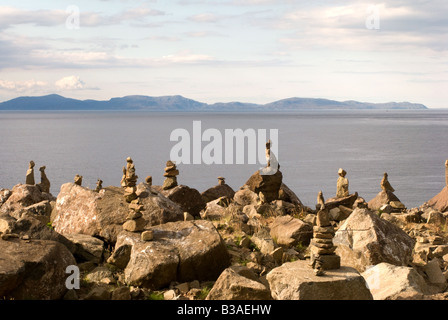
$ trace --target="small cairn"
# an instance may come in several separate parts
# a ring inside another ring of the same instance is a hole
[[[344,169],[340,168],[338,171],[339,179],[338,177],[337,183],[337,187],[336,198],[341,198],[348,197],[349,195],[349,182],[347,178],[345,177],[347,173]]]
[[[166,178],[163,184],[162,189],[164,190],[168,190],[178,186],[177,177],[179,175],[179,171],[176,167],[176,164],[171,161],[167,161],[165,171],[164,177]]]
[[[142,232],[144,229],[146,225],[147,221],[143,218],[143,214],[141,213],[144,209],[144,206],[139,203],[139,199],[134,199],[129,205],[129,213],[127,217],[127,221],[123,224],[123,229],[127,231],[134,232]]]
[[[29,169],[27,170],[26,177],[26,184],[29,185],[35,185],[34,172],[34,168],[35,164],[34,161],[30,161],[29,164]]]
[[[147,221],[143,217],[142,211],[144,211],[144,206],[140,202],[137,193],[136,194],[137,189],[136,185],[138,177],[135,171],[135,166],[133,162],[132,158],[128,157],[126,161],[127,161],[127,165],[123,169],[124,176],[121,183],[125,182],[125,191],[124,195],[125,199],[129,204],[129,212],[127,217],[127,221],[123,225],[123,229],[130,232],[142,232],[146,225]]]
[[[381,189],[384,191],[395,192],[395,189],[393,188],[388,180],[388,174],[386,173],[385,172],[382,180],[381,183]]]
[[[41,191],[41,192],[50,193],[50,187],[51,185],[49,180],[46,175],[45,170],[46,170],[46,166],[42,166],[39,170],[41,174],[41,180],[40,184],[37,185]]]
[[[99,180],[98,178],[97,183],[95,191],[99,193],[103,188],[102,185],[103,182],[100,178]]]
[[[131,157],[128,157],[126,161],[127,161],[127,165],[123,168],[124,178],[123,180],[122,178],[122,185],[124,180],[125,193],[124,195],[127,202],[130,203],[138,198],[137,193],[136,195],[137,188],[136,186],[138,177],[135,172],[135,166]]]
[[[74,179],[74,181],[75,185],[82,186],[82,181],[83,177],[77,174]]]
[[[316,221],[316,226],[313,227],[313,238],[310,244],[310,263],[314,270],[317,276],[322,276],[325,274],[325,270],[340,269],[340,257],[334,253],[336,249],[332,240],[336,232],[330,222],[328,211],[325,207],[322,192],[321,190],[319,193],[316,207],[318,211]]]
[[[216,179],[218,179],[218,185],[225,185],[225,178],[221,176],[220,176]]]

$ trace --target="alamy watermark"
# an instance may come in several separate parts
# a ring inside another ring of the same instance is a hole
[[[367,17],[365,23],[366,28],[369,30],[380,30],[381,24],[381,19],[379,6],[375,5],[370,5],[372,6],[367,7],[366,12],[368,16]]]
[[[65,285],[67,289],[71,290],[76,289],[74,290],[79,290],[80,288],[80,270],[78,266],[74,265],[70,265],[69,267],[68,265],[65,271],[66,274],[70,274],[67,278],[65,282]]]
[[[71,5],[66,8],[66,12],[68,15],[66,19],[65,25],[67,29],[71,30],[75,30],[80,29],[80,8],[75,5]]]
[[[278,169],[278,129],[269,129],[269,141],[267,134],[267,129],[260,129],[256,130],[251,128],[245,130],[241,129],[226,129],[222,132],[214,128],[210,128],[202,131],[202,121],[193,121],[192,132],[182,128],[173,130],[170,136],[170,141],[177,142],[172,148],[170,154],[170,159],[178,164],[204,164],[208,165],[217,164],[224,164],[228,165],[239,164],[254,164],[267,165],[260,173],[267,175],[272,175],[276,173]]]

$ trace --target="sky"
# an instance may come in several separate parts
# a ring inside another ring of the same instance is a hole
[[[448,0],[392,0],[388,1],[328,0],[299,1],[287,0],[83,0],[36,0],[6,1],[0,0],[0,102],[20,96],[37,96],[55,93],[71,98],[104,100],[130,95],[167,96],[178,95],[208,103],[238,101],[242,102],[265,103],[292,97],[323,98],[341,101],[352,100],[367,102],[399,102],[406,101],[423,104],[430,108],[448,108]]]

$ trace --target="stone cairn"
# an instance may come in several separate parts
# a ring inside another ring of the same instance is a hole
[[[384,191],[394,192],[395,190],[391,185],[389,181],[388,180],[388,174],[386,173],[385,172],[382,180],[381,183],[381,189]]]
[[[77,174],[74,179],[74,181],[75,185],[82,186],[82,181],[83,177]]]
[[[41,181],[39,185],[38,183],[38,186],[41,191],[41,192],[50,193],[50,187],[51,185],[49,180],[46,175],[45,170],[46,170],[46,166],[42,166],[39,170],[41,174]]]
[[[30,161],[29,164],[29,169],[27,170],[26,177],[26,184],[29,185],[35,185],[34,172],[34,168],[35,164],[34,161]]]
[[[95,191],[99,193],[103,188],[102,185],[103,182],[100,178],[99,180],[98,178],[97,183]]]
[[[217,178],[218,180],[218,185],[225,185],[225,178],[221,176]]]
[[[343,198],[349,196],[349,182],[347,178],[345,177],[347,173],[344,169],[340,168],[338,171],[339,179],[338,177],[337,183],[337,187],[336,198]]]
[[[340,269],[340,257],[335,254],[336,247],[334,245],[332,240],[336,232],[330,222],[328,211],[325,207],[322,191],[320,191],[318,195],[316,208],[318,211],[316,221],[316,226],[313,227],[313,238],[310,244],[310,265],[314,268],[316,276],[322,276],[325,274],[325,270]]]
[[[122,186],[124,181],[124,186],[125,190],[124,195],[126,202],[129,203],[129,212],[125,222],[122,226],[124,230],[131,232],[142,232],[146,225],[147,221],[143,217],[142,211],[144,211],[144,206],[140,202],[140,200],[136,192],[138,187],[136,186],[138,177],[135,171],[135,166],[133,162],[132,158],[128,157],[126,161],[127,161],[127,165],[123,168],[123,172],[124,176],[122,180]]]
[[[165,171],[164,177],[166,178],[163,184],[162,189],[164,190],[168,190],[178,186],[177,177],[179,175],[179,171],[176,167],[176,164],[171,161],[167,161]]]
[[[137,188],[136,186],[138,177],[135,172],[135,166],[133,162],[132,158],[128,157],[126,161],[127,161],[127,165],[123,168],[123,173],[124,175],[122,181],[122,185],[125,189],[125,191],[124,195],[127,202],[130,203],[134,200],[136,200],[138,197],[136,193]]]
[[[446,187],[448,187],[448,160],[446,160],[445,165],[445,173],[446,183]]]

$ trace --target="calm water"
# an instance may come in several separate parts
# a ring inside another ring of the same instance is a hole
[[[171,132],[180,127],[192,133],[193,121],[202,121],[202,129],[215,128],[224,134],[224,129],[279,129],[279,146],[278,156],[285,182],[307,206],[315,207],[317,192],[322,189],[325,198],[334,197],[336,189],[337,172],[340,167],[345,168],[350,184],[350,192],[357,192],[368,201],[380,191],[380,182],[384,172],[388,172],[390,182],[396,190],[395,194],[410,208],[420,205],[438,193],[445,184],[444,163],[448,156],[448,110],[426,111],[368,111],[308,112],[281,114],[197,114],[126,112],[38,112],[34,113],[0,112],[0,188],[10,188],[19,183],[24,183],[29,161],[36,161],[35,175],[36,181],[40,181],[39,166],[47,165],[46,173],[52,184],[51,191],[56,196],[62,183],[72,182],[76,173],[84,176],[83,186],[94,188],[98,177],[104,181],[103,186],[119,185],[125,160],[129,156],[133,157],[140,182],[148,175],[153,175],[153,184],[162,184],[165,164],[170,157],[170,151],[176,143],[169,140]],[[217,184],[217,176],[226,176],[226,182],[237,190],[261,165],[186,165],[180,164],[178,182],[202,191]]]

